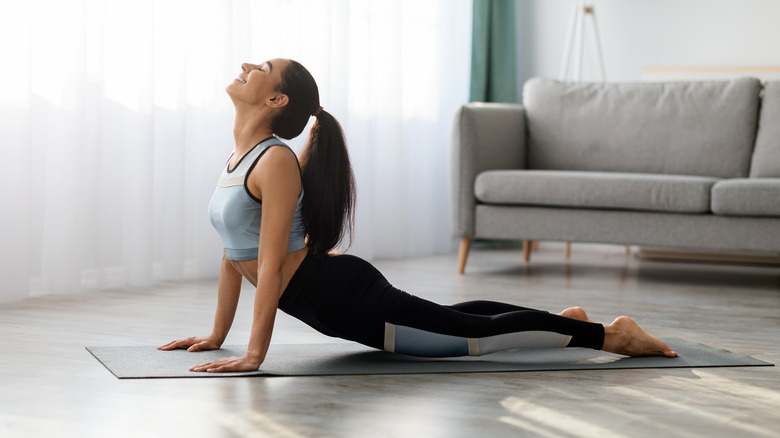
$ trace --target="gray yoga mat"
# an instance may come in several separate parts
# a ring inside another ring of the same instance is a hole
[[[652,357],[631,358],[598,351],[576,348],[503,351],[480,357],[444,358],[421,358],[389,353],[350,343],[302,344],[272,344],[260,371],[236,373],[208,373],[187,371],[192,366],[227,357],[244,355],[246,346],[226,346],[219,350],[190,353],[185,350],[161,351],[152,346],[138,347],[87,347],[88,351],[119,379],[150,378],[277,376],[361,375],[533,371],[611,369],[770,366],[774,364],[743,355],[681,339],[664,339],[679,354],[678,358]]]

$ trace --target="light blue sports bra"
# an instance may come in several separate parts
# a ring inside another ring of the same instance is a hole
[[[238,164],[231,171],[229,160],[222,172],[216,189],[209,204],[209,212],[210,220],[220,236],[228,259],[237,261],[258,259],[258,244],[261,221],[262,203],[250,193],[246,178],[266,150],[277,145],[290,148],[274,136],[262,141],[242,157]],[[288,253],[305,248],[305,232],[302,216],[302,208],[303,190],[301,190],[294,215],[288,247]]]

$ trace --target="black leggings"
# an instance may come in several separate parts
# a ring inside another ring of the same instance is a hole
[[[280,309],[324,334],[357,342],[374,348],[418,356],[453,356],[480,355],[507,349],[526,348],[582,347],[602,349],[605,330],[602,325],[575,320],[546,312],[503,303],[487,301],[473,301],[447,306],[440,305],[411,295],[392,286],[370,263],[350,254],[317,258],[306,256],[285,290],[279,303]]]

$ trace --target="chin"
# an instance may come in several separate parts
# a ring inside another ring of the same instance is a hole
[[[230,97],[232,98],[234,94],[235,90],[234,89],[234,83],[232,82],[226,86],[225,89],[225,90]]]

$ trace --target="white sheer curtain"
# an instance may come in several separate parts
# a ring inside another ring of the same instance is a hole
[[[144,286],[160,280],[215,276],[221,254],[220,241],[208,222],[206,208],[219,171],[232,147],[232,107],[223,89],[238,72],[240,61],[287,57],[303,62],[319,82],[322,104],[342,122],[349,143],[358,185],[357,234],[351,252],[369,258],[427,254],[452,250],[447,207],[447,145],[452,110],[468,98],[471,0],[349,1],[179,1],[35,0],[0,2],[0,188],[0,276],[0,302],[42,293],[68,293],[90,288]],[[291,146],[299,149],[305,139],[299,137]]]

